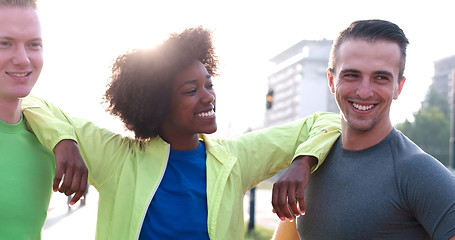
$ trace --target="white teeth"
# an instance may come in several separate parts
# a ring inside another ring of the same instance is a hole
[[[363,111],[371,109],[374,105],[373,104],[369,105],[366,106],[354,103],[353,104],[353,105],[355,108]]]
[[[197,116],[202,117],[210,117],[215,115],[215,112],[212,110],[208,112],[198,113]]]
[[[28,73],[8,73],[8,75],[10,75],[18,77],[24,77],[28,75]]]

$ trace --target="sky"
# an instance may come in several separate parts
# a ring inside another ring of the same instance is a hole
[[[124,129],[122,123],[105,112],[102,98],[110,73],[111,62],[119,55],[132,48],[152,47],[165,39],[171,32],[180,32],[186,28],[200,25],[213,31],[214,45],[220,60],[220,76],[213,79],[217,97],[217,111],[218,131],[215,135],[226,137],[239,135],[248,129],[261,126],[265,112],[265,95],[267,91],[267,77],[273,68],[270,59],[282,51],[302,40],[334,39],[340,31],[347,27],[352,21],[364,19],[381,19],[393,22],[402,28],[410,41],[405,74],[407,79],[400,97],[392,104],[391,117],[393,125],[411,117],[419,109],[434,74],[434,61],[455,55],[455,27],[454,1],[436,0],[418,4],[414,1],[404,0],[361,1],[287,0],[274,1],[264,0],[231,0],[227,1],[207,0],[180,1],[116,0],[39,0],[38,4],[43,31],[45,64],[40,78],[33,92],[56,104],[70,115],[87,118],[104,127],[121,133]]]

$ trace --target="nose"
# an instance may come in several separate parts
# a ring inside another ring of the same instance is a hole
[[[204,93],[204,97],[203,95],[202,101],[205,103],[209,103],[211,104],[215,102],[216,98],[215,93],[213,91],[209,90],[205,90]]]
[[[30,64],[30,61],[27,50],[26,49],[24,46],[18,46],[13,57],[13,64],[16,65],[26,65]]]
[[[372,96],[373,96],[373,92],[371,83],[368,78],[363,78],[358,87],[356,91],[356,94],[362,99],[366,99]]]

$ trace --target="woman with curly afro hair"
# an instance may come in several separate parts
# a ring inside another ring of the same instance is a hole
[[[206,70],[207,83],[210,91],[209,95],[214,95],[210,77],[216,75],[218,60],[214,53],[210,32],[198,26],[198,28],[189,29],[179,34],[172,34],[167,41],[157,48],[135,50],[118,57],[113,67],[113,72],[110,85],[105,95],[105,99],[109,104],[108,110],[114,115],[119,117],[125,124],[127,128],[135,133],[136,138],[143,139],[149,139],[160,134],[160,130],[165,118],[173,108],[170,105],[172,101],[171,96],[173,81],[181,70],[190,65],[199,65]],[[215,97],[214,96],[203,107],[213,111]],[[215,117],[212,113],[211,118],[214,122]]]
[[[323,159],[338,136],[338,132],[324,129],[330,125],[339,130],[340,120],[338,114],[316,114],[286,125],[251,132],[236,138],[223,140],[213,139],[207,135],[216,131],[216,98],[211,76],[216,76],[217,61],[212,44],[211,32],[201,27],[187,29],[180,34],[172,34],[166,41],[152,49],[139,49],[128,52],[118,57],[113,66],[111,80],[104,97],[108,105],[108,111],[122,120],[127,128],[134,132],[135,138],[123,136],[98,127],[86,120],[70,117],[55,106],[37,97],[30,97],[24,100],[25,106],[34,106],[23,111],[31,127],[42,143],[52,150],[54,144],[51,139],[66,129],[53,129],[55,123],[66,124],[68,132],[74,131],[74,136],[67,137],[76,141],[89,170],[89,183],[99,191],[99,200],[96,239],[243,239],[243,197],[246,191],[285,168],[290,166],[307,179],[312,163]],[[74,143],[68,147],[76,152],[78,147]]]

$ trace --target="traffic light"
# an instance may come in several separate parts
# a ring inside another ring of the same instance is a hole
[[[272,108],[273,100],[273,90],[271,89],[269,89],[266,96],[266,109],[268,110]]]

